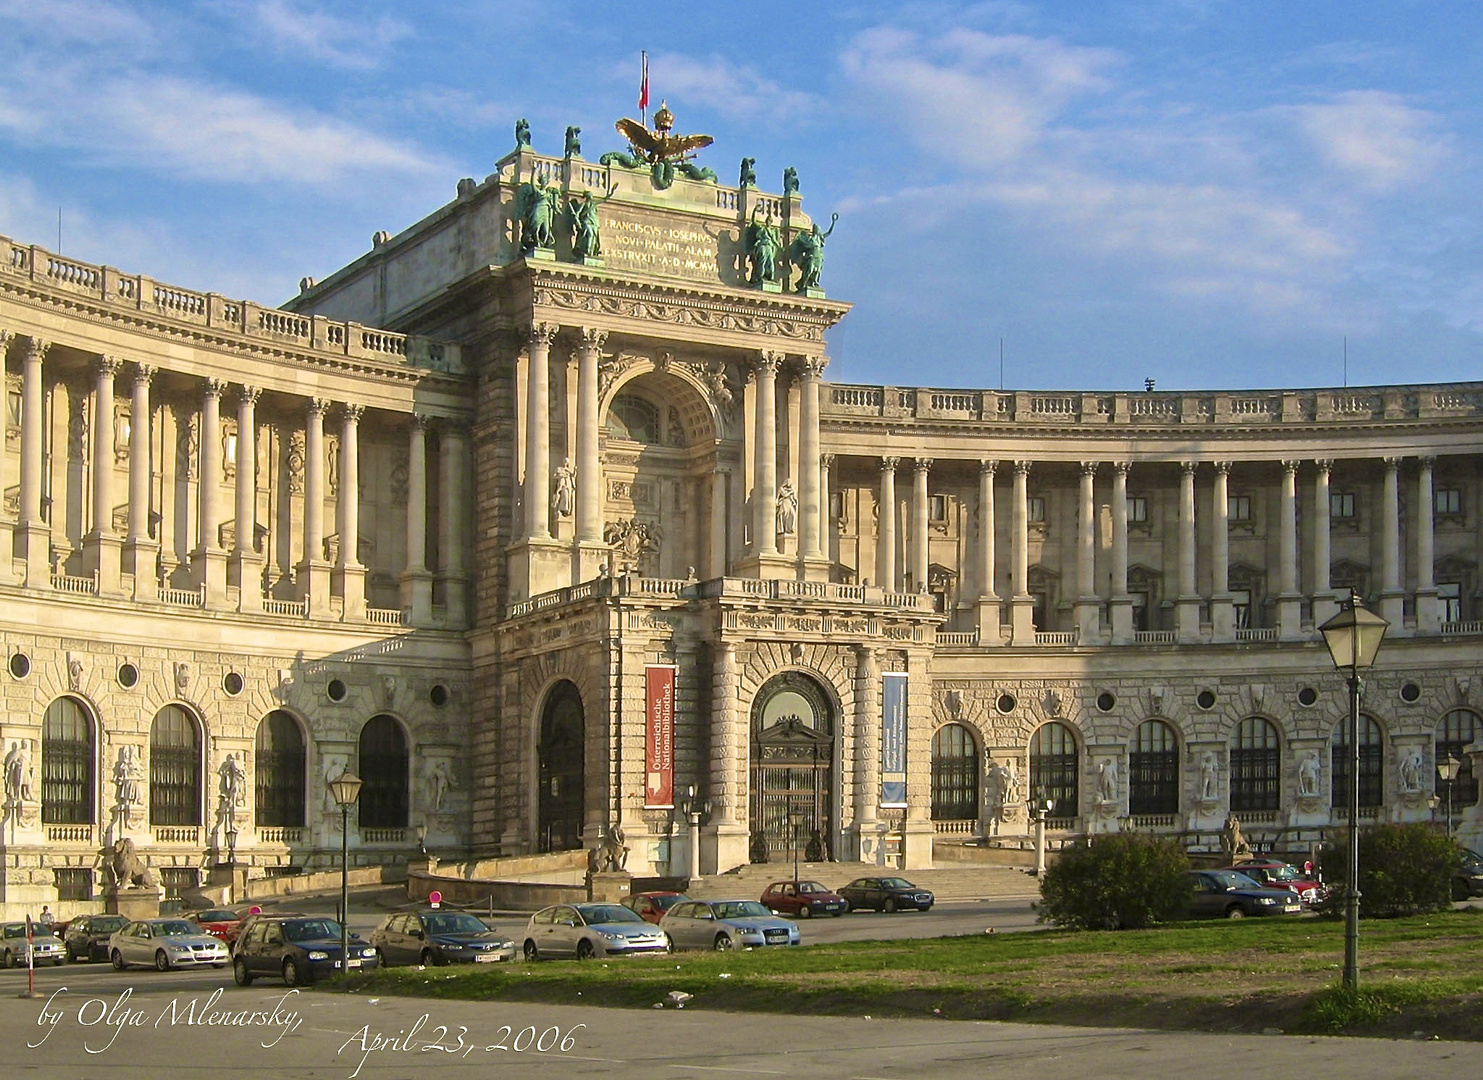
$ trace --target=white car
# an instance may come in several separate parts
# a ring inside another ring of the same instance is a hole
[[[50,963],[61,966],[65,961],[65,946],[42,924],[32,923],[32,941],[28,945],[25,921],[0,925],[0,960],[6,968],[29,965],[29,950],[34,948],[35,964]]]
[[[123,970],[132,965],[152,966],[161,971],[166,971],[179,967],[196,967],[208,965],[223,969],[230,959],[226,945],[214,936],[203,932],[187,920],[179,918],[157,918],[131,922],[109,938],[109,955],[115,970]]]

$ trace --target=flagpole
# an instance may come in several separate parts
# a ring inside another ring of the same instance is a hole
[[[641,51],[641,86],[639,103],[641,110],[641,121],[647,130],[648,83],[647,51]]]

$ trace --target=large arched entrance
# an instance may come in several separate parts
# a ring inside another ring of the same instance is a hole
[[[584,807],[584,712],[580,694],[574,683],[563,681],[551,689],[541,714],[538,754],[538,794],[537,851],[548,852],[581,848]]]
[[[751,861],[790,860],[796,846],[803,857],[811,861],[831,858],[833,819],[834,710],[822,688],[805,674],[791,672],[776,676],[763,685],[754,702],[751,717],[751,800],[750,811]]]

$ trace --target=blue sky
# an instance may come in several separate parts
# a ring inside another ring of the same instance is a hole
[[[559,154],[564,126],[580,124],[587,157],[621,147],[611,122],[635,111],[639,50],[650,50],[652,97],[668,99],[682,129],[716,136],[700,160],[732,182],[741,156],[755,156],[763,185],[777,191],[785,165],[799,168],[806,208],[817,217],[839,211],[822,284],[857,307],[830,340],[831,380],[996,387],[1003,338],[1006,387],[1158,388],[1339,385],[1347,336],[1349,384],[1479,378],[1483,343],[1483,132],[1478,73],[1483,67],[1483,8],[1463,2],[1270,3],[1181,0],[943,3],[560,4],[470,0],[333,3],[328,0],[0,0],[0,233],[54,247],[60,205],[65,253],[190,287],[276,303],[365,251],[374,230],[398,231],[451,198],[460,176],[483,177],[510,146],[513,121],[528,116],[538,149]]]

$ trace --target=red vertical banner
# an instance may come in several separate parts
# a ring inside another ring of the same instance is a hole
[[[676,668],[672,665],[651,665],[645,667],[646,741],[645,803],[647,808],[672,808],[674,804],[674,713]]]

